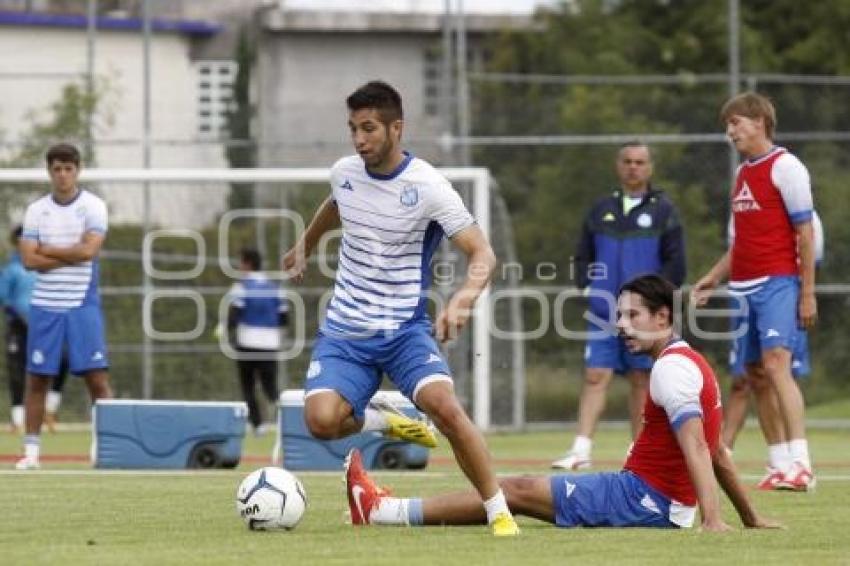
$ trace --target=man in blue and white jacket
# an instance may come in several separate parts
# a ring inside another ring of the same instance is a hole
[[[230,305],[227,324],[228,333],[235,348],[239,353],[237,364],[241,389],[249,410],[249,419],[256,435],[264,434],[263,417],[255,393],[255,383],[258,378],[265,395],[273,404],[278,399],[277,366],[276,354],[281,348],[281,327],[287,325],[288,309],[279,282],[269,279],[262,271],[262,259],[260,253],[253,249],[243,249],[240,254],[240,268],[245,276],[230,289]]]
[[[574,261],[577,287],[587,290],[589,300],[589,335],[585,350],[585,375],[579,404],[577,433],[572,448],[561,458],[552,463],[553,469],[578,470],[591,466],[592,438],[596,424],[605,406],[607,388],[614,374],[624,375],[629,379],[631,388],[629,403],[633,439],[637,437],[641,423],[641,412],[646,395],[652,361],[648,356],[631,354],[614,331],[616,298],[622,285],[639,275],[660,274],[679,288],[685,278],[685,249],[683,231],[676,208],[664,193],[650,185],[653,167],[650,149],[646,144],[636,141],[623,145],[618,152],[615,168],[621,185],[613,193],[597,201],[586,216]]]

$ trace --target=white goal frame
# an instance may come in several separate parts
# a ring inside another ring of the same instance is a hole
[[[142,183],[176,182],[193,183],[214,182],[218,183],[329,182],[329,168],[257,168],[235,169],[84,169],[80,177],[81,183],[91,182]],[[488,285],[477,301],[472,320],[472,407],[473,419],[477,426],[483,430],[489,429],[491,424],[491,385],[490,381],[491,345],[490,337],[491,315]],[[491,231],[490,206],[490,193],[491,177],[488,169],[479,167],[453,167],[438,169],[451,182],[470,182],[472,189],[472,213],[484,234],[489,240]],[[49,179],[45,169],[11,169],[0,169],[0,183],[48,183]]]

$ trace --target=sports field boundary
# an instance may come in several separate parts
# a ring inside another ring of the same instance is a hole
[[[518,430],[510,426],[492,425],[488,432],[501,434],[506,433],[543,432],[568,431],[574,430],[577,422],[571,421],[541,421],[528,423],[523,428]],[[850,429],[850,418],[838,418],[834,419],[806,419],[806,427],[813,429]],[[73,432],[90,431],[92,425],[88,422],[60,422],[55,425],[58,432],[67,431]],[[597,428],[605,430],[625,430],[631,426],[629,421],[621,420],[599,421]],[[748,428],[758,428],[758,421],[754,418],[749,418],[744,425]],[[267,423],[268,434],[277,434],[277,423]]]

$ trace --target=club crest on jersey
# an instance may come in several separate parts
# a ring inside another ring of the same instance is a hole
[[[412,207],[416,206],[419,200],[418,187],[410,185],[403,188],[400,195],[400,201],[403,206],[408,207]]]
[[[642,228],[650,228],[652,225],[652,217],[647,213],[643,213],[638,216],[637,221],[638,226]]]
[[[755,199],[749,187],[745,181],[738,192],[734,197],[732,203],[732,208],[733,212],[738,212],[759,211],[761,208]]]

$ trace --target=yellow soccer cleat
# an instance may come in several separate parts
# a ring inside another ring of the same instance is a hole
[[[520,534],[520,530],[514,518],[511,514],[504,512],[497,514],[491,524],[493,533],[493,535],[499,537],[516,536]]]
[[[437,447],[437,441],[436,436],[430,426],[426,422],[410,418],[405,415],[391,411],[383,410],[382,413],[386,420],[388,427],[384,434],[387,436],[414,443],[430,448]]]

